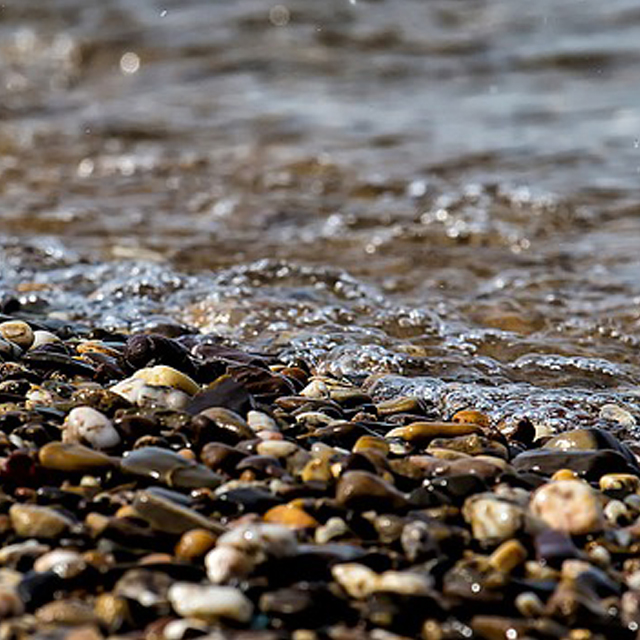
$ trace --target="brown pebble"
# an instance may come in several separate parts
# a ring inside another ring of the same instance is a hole
[[[9,514],[13,528],[19,536],[41,538],[57,538],[70,529],[73,523],[70,519],[51,508],[41,506],[22,504],[13,504],[9,510]]]
[[[386,456],[389,452],[389,444],[382,438],[367,435],[359,437],[352,449],[354,453],[370,450],[375,450]]]
[[[65,472],[81,472],[88,473],[111,468],[117,463],[114,458],[79,444],[56,442],[50,442],[42,447],[38,454],[39,463],[45,468]]]
[[[350,471],[341,476],[338,483],[336,493],[336,500],[340,505],[351,509],[360,510],[372,509],[379,512],[387,510],[402,509],[408,506],[407,498],[392,485],[375,475],[365,471]]]
[[[455,413],[452,418],[452,422],[457,422],[475,424],[485,428],[490,427],[490,418],[485,413],[475,410],[462,410]]]
[[[217,536],[205,529],[191,529],[182,535],[176,546],[175,551],[177,557],[183,560],[192,561],[202,557],[215,546]]]
[[[84,625],[97,622],[97,617],[92,607],[84,601],[70,599],[68,600],[58,600],[47,603],[38,609],[35,614],[37,620],[43,624],[52,624],[70,626]]]
[[[414,445],[420,446],[427,444],[432,440],[436,438],[442,438],[455,437],[483,432],[477,424],[454,422],[416,422],[405,426],[395,428],[386,433],[385,438],[400,438]]]
[[[516,567],[524,562],[527,557],[527,551],[521,542],[516,539],[511,539],[504,542],[493,552],[489,558],[489,562],[490,566],[497,570],[509,573]]]

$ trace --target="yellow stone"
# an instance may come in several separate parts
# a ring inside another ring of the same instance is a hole
[[[190,377],[176,369],[165,365],[156,365],[156,366],[144,368],[137,371],[133,374],[133,378],[141,379],[151,386],[163,386],[178,389],[190,395],[194,395],[200,391],[200,386]]]

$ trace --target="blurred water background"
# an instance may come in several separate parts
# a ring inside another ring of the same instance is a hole
[[[614,401],[640,417],[638,340],[640,336],[640,7],[634,0],[537,0],[343,0],[266,2],[262,0],[19,0],[0,4],[0,293],[20,300],[23,311],[115,328],[150,328],[162,322],[181,322],[249,347],[307,359],[321,372],[364,379],[378,397],[404,392],[420,393],[447,413],[469,405],[502,417],[524,415],[559,426],[598,420],[601,406]]]

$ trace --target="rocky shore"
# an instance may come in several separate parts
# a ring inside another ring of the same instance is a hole
[[[37,320],[0,316],[0,638],[175,640],[194,638],[249,640],[361,640],[555,639],[582,640],[640,638],[640,468],[631,434],[637,419],[622,406],[606,405],[592,423],[556,434],[525,418],[496,424],[473,405],[452,415],[440,415],[420,397],[377,398],[352,381],[315,375],[305,362],[280,362],[276,357],[247,351],[178,326],[160,327],[157,333],[127,335],[45,319]]]

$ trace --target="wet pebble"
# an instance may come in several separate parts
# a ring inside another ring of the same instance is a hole
[[[191,617],[209,622],[215,622],[221,620],[230,620],[242,623],[248,623],[253,613],[253,604],[239,589],[231,587],[215,585],[200,585],[191,583],[177,582],[170,587],[168,594],[171,605],[178,614],[184,617]]]
[[[76,407],[69,412],[63,424],[63,441],[68,443],[85,444],[96,450],[109,450],[118,446],[121,441],[120,435],[113,425],[110,419],[102,413],[90,407]]]
[[[71,519],[52,509],[47,507],[27,504],[13,504],[9,511],[12,526],[17,534],[22,537],[30,537],[46,539],[54,539],[59,537],[70,530],[75,525]]]
[[[546,484],[536,490],[532,497],[530,506],[532,513],[548,524],[551,528],[574,535],[582,535],[601,530],[604,525],[604,516],[601,502],[596,493],[588,484],[579,480],[564,480]]]

